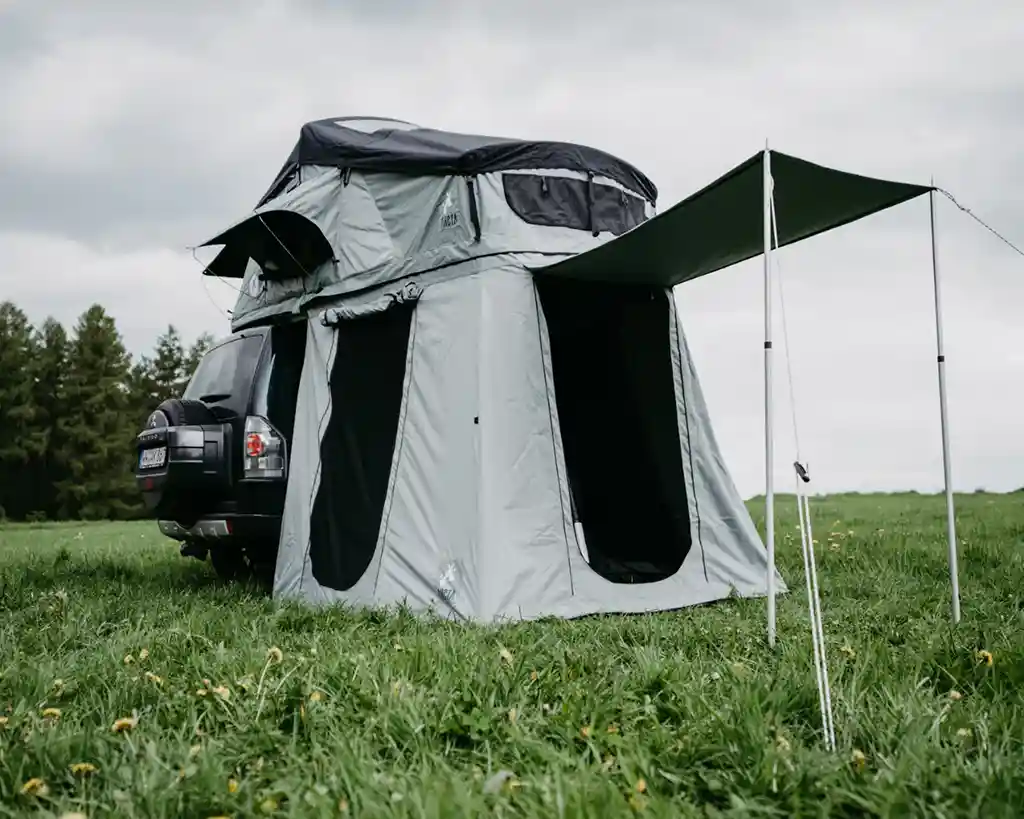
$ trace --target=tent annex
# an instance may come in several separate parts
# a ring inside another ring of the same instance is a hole
[[[305,322],[305,341],[274,595],[313,602],[376,605],[399,603],[476,621],[660,610],[786,590],[723,463],[671,291],[675,284],[759,253],[728,232],[730,220],[741,220],[741,236],[757,238],[759,222],[704,193],[657,217],[655,185],[628,163],[586,146],[489,138],[435,131],[392,120],[331,119],[304,124],[292,154],[252,214],[205,243],[224,246],[205,272],[243,280],[232,326],[289,321]],[[844,174],[775,154],[794,168],[836,187],[834,207],[801,210],[789,242],[893,204],[906,192],[897,184]]]

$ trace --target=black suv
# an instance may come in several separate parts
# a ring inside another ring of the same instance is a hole
[[[136,483],[141,490],[148,510],[156,517],[162,533],[181,542],[181,554],[205,560],[208,554],[217,573],[227,579],[251,578],[268,587],[272,582],[285,495],[289,453],[306,338],[304,321],[238,331],[215,345],[204,355],[181,398],[164,401],[147,419],[146,427],[137,437]]]

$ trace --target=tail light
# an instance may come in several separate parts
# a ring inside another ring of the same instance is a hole
[[[286,451],[284,439],[276,429],[265,419],[259,416],[248,416],[245,421],[244,434],[245,449],[243,463],[243,477],[248,478],[284,478],[286,473]]]

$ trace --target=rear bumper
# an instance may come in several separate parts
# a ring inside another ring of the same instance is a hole
[[[245,514],[231,513],[233,514],[211,514],[200,519],[192,527],[186,527],[174,521],[158,520],[159,531],[169,538],[180,541],[221,542],[235,540],[270,543],[276,544],[280,533],[281,515]]]

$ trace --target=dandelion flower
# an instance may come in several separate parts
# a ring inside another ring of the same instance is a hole
[[[851,755],[851,760],[854,766],[858,769],[862,769],[866,763],[866,756],[860,749],[854,749]]]
[[[9,723],[9,718],[5,716],[0,716],[0,729],[5,728]]]
[[[976,655],[979,662],[983,662],[989,666],[993,666],[994,660],[992,653],[986,650],[979,650]]]
[[[229,793],[233,794],[237,792],[239,788],[239,784],[235,778],[229,778],[227,784],[227,789]]]
[[[87,762],[79,762],[70,765],[70,770],[72,774],[80,776],[90,775],[95,773],[99,770],[94,764]]]
[[[323,700],[324,696],[321,691],[315,690],[310,695],[310,700],[314,702],[320,702]]]
[[[42,710],[41,714],[45,719],[52,720],[59,720],[62,712],[59,708],[51,707],[47,707]]]
[[[125,665],[130,665],[134,662],[134,658],[132,654],[128,654],[124,657],[123,661]]]
[[[145,661],[149,656],[149,652],[147,648],[143,648],[139,653],[139,657],[140,661]]]
[[[855,651],[849,643],[847,642],[840,648],[840,652],[845,655],[849,659],[854,659],[856,655]]]
[[[111,730],[116,733],[122,733],[130,730],[136,727],[138,720],[134,717],[123,717],[116,720],[112,725]]]
[[[954,701],[958,701],[962,699],[962,695],[959,691],[955,690],[951,690],[949,693],[949,698]]]
[[[581,727],[580,732],[581,737],[585,739],[589,737],[591,733],[591,729],[589,725],[585,725]]]
[[[283,653],[280,648],[273,646],[267,651],[267,661],[273,664],[277,664],[283,662]]]
[[[160,685],[163,681],[161,677],[149,671],[145,672],[145,679]]]
[[[781,734],[778,734],[776,738],[776,746],[779,752],[784,754],[790,752],[791,748],[791,744],[787,738]]]
[[[647,784],[644,778],[641,778],[636,782],[635,789],[637,793],[645,793],[647,789]]]
[[[537,671],[535,671],[537,670],[531,671],[530,677],[531,681],[537,681],[539,676]]]
[[[23,795],[32,796],[45,796],[48,792],[48,788],[44,780],[37,777],[33,777],[26,781],[22,786],[20,791]]]
[[[505,647],[501,647],[499,654],[501,658],[506,664],[511,665],[513,664],[514,660],[512,653]]]
[[[194,758],[196,756],[202,751],[202,746],[198,744],[190,746],[189,752],[189,756]]]
[[[956,735],[960,738],[964,739],[968,738],[972,736],[972,732],[970,728],[961,728],[957,730]]]
[[[218,686],[212,689],[213,693],[220,697],[221,699],[226,701],[230,699],[230,689],[225,686]]]

